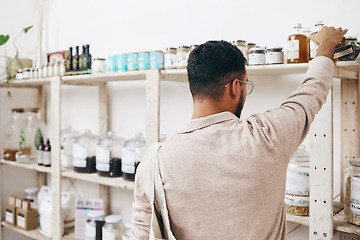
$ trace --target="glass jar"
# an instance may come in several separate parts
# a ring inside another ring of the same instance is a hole
[[[94,210],[89,212],[87,218],[85,228],[85,235],[87,240],[98,240],[102,239],[102,228],[105,222],[104,221],[104,211],[96,211]]]
[[[76,172],[83,173],[95,173],[96,171],[96,147],[98,143],[99,140],[97,136],[92,134],[90,130],[85,130],[85,133],[77,137],[74,142],[72,151],[74,171]]]
[[[54,68],[53,70],[54,64],[52,63],[48,63],[47,66],[47,77],[52,77],[53,76]]]
[[[137,133],[134,138],[127,140],[122,150],[122,167],[123,177],[125,180],[134,181],[137,168],[146,150],[146,140],[143,138],[141,133]]]
[[[24,78],[23,75],[23,69],[18,69],[16,75],[16,79],[19,80],[23,79]]]
[[[260,65],[265,64],[265,48],[264,48],[257,47],[255,48],[250,49],[250,51],[248,63],[250,65]]]
[[[309,42],[307,36],[302,33],[302,28],[301,24],[297,24],[294,28],[295,32],[291,35],[288,37],[287,56],[287,63],[306,63],[308,62],[310,57],[309,54]]]
[[[34,75],[34,68],[30,68],[30,73],[29,78],[31,79],[35,78]]]
[[[284,62],[284,54],[282,50],[284,48],[280,47],[268,47],[266,51],[265,58],[265,63],[268,64],[283,64]]]
[[[121,240],[122,238],[122,217],[119,215],[110,215],[106,217],[105,218],[105,223],[102,229],[102,239],[105,240]]]
[[[285,201],[285,208],[286,212],[292,214],[302,216],[308,216],[309,214],[309,153],[304,145],[300,145],[300,146],[291,159],[288,165],[286,182]]]
[[[344,207],[344,212],[346,221],[356,225],[360,226],[360,158],[353,160],[349,161],[349,166],[345,172],[345,188],[344,195],[345,193],[344,200],[345,198]]]
[[[187,61],[189,56],[190,48],[189,46],[179,46],[177,52],[177,68],[179,69],[186,68],[187,66]]]
[[[93,59],[92,68],[92,73],[105,73],[106,71],[106,60],[103,58],[95,58]]]
[[[47,137],[46,130],[47,132],[47,127],[45,123],[40,119],[39,112],[39,108],[35,107],[28,107],[27,109],[26,107],[27,117],[27,121],[25,133],[25,147],[30,149],[30,153],[29,158],[30,161],[35,161],[37,157],[37,151],[40,144],[40,140],[41,138],[46,139]]]
[[[25,123],[26,125],[25,119],[26,117],[24,113],[25,112],[24,108],[12,108],[12,116],[10,121],[6,124],[5,123],[4,132],[4,147],[2,150],[2,158],[6,160],[10,160],[15,161],[16,159],[16,152],[20,151],[20,147],[19,142],[21,130],[25,128]]]
[[[249,60],[248,56],[249,56],[248,48],[245,40],[235,40],[237,41],[233,41],[234,46],[236,46],[243,54],[247,61]]]
[[[53,66],[53,72],[52,76],[59,76],[60,75],[59,72],[60,62],[58,61],[56,62],[54,62],[52,66]]]
[[[164,56],[164,68],[167,69],[176,69],[177,65],[177,50],[178,49],[174,48],[169,47],[171,48],[166,48],[166,50]]]
[[[24,68],[23,71],[23,79],[30,79],[30,68]]]
[[[48,64],[44,64],[42,67],[42,77],[44,78],[48,77]]]
[[[31,187],[29,188],[25,188],[25,191],[26,195],[24,199],[25,200],[30,202],[31,204],[31,208],[34,209],[38,209],[38,205],[37,196],[38,188],[36,187]]]
[[[127,223],[125,224],[124,225],[124,229],[122,235],[122,240],[130,240],[131,236],[131,224]]]
[[[111,131],[109,131],[106,138],[102,139],[96,148],[96,168],[98,175],[106,177],[122,177],[121,165],[122,149],[124,145],[125,141],[121,138],[117,138]]]
[[[73,145],[75,141],[79,134],[78,131],[73,130],[69,125],[69,127],[61,131],[61,165],[66,168],[70,168],[73,167],[73,163],[72,154]]]
[[[66,73],[65,60],[60,60],[62,61],[58,62],[59,66],[58,65],[59,70],[59,74],[60,76],[64,76]]]
[[[35,78],[35,79],[39,77],[38,72],[38,68],[34,68],[33,71],[33,78]]]

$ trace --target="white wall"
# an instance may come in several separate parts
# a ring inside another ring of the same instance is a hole
[[[232,40],[243,39],[264,46],[278,45],[286,47],[287,36],[291,34],[293,25],[301,23],[306,27],[312,27],[316,20],[323,20],[325,24],[350,28],[348,36],[360,33],[360,23],[355,21],[360,5],[359,0],[345,0],[340,3],[334,0],[302,1],[238,1],[232,0],[224,1],[204,0],[194,1],[152,0],[154,1],[138,0],[129,1],[107,0],[98,1],[92,0],[46,0],[47,20],[45,26],[47,34],[44,45],[48,52],[66,50],[70,46],[80,45],[88,43],[93,57],[106,57],[111,54],[133,51],[165,49],[173,46],[197,44],[214,39]],[[110,127],[121,137],[130,138],[138,131],[145,133],[145,81],[109,83],[110,103]],[[44,0],[5,0],[0,2],[0,34],[16,34],[24,27],[34,24],[35,28],[19,39],[18,44],[22,56],[35,58],[37,37],[38,14],[34,6]],[[62,89],[62,128],[70,126],[81,131],[88,128],[98,134],[98,92],[96,87],[67,87]],[[250,76],[255,85],[254,93],[247,98],[242,117],[278,106],[296,87],[303,76]],[[174,134],[184,122],[190,119],[192,114],[192,101],[187,84],[164,82],[161,86],[161,132],[170,135]],[[130,220],[132,196],[131,192],[111,188],[111,200],[112,212],[123,214],[126,222]],[[81,195],[97,196],[97,186],[75,181],[76,191],[66,180],[63,187]],[[339,141],[335,142],[334,195],[339,194]],[[289,235],[288,240],[307,239],[307,228],[301,226]],[[20,100],[12,101],[12,105],[25,104],[28,97],[35,98],[32,92],[23,94],[22,90],[12,90],[14,94],[19,92]],[[1,97],[1,127],[9,114],[10,104]],[[335,80],[334,93],[334,100],[339,100],[339,82]],[[336,101],[334,116],[339,116],[339,101]],[[338,126],[334,133],[334,139],[340,139]],[[6,193],[13,191],[13,187],[5,186]],[[288,231],[292,230],[296,225],[290,223]],[[346,11],[340,12],[341,6],[346,6]],[[339,125],[339,119],[335,118],[335,127]],[[6,52],[14,53],[9,46]],[[0,56],[4,48],[0,46]],[[18,172],[17,168],[8,171]],[[0,94],[4,95],[4,89]]]

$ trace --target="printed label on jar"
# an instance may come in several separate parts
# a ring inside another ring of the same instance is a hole
[[[286,193],[291,194],[297,195],[308,196],[309,194],[309,170],[307,169],[288,169],[287,171],[286,186]]]
[[[253,53],[249,55],[249,65],[254,65],[265,64],[265,54],[263,53]]]
[[[265,56],[265,63],[268,64],[282,64],[283,62],[283,52],[267,52]]]
[[[110,165],[108,164],[104,164],[96,163],[96,170],[98,171],[109,172],[110,170]]]
[[[359,204],[351,203],[350,206],[350,210],[353,214],[360,215],[360,206]]]
[[[294,206],[307,207],[309,206],[309,197],[292,196],[292,195],[285,194],[285,204]]]
[[[10,210],[6,210],[6,214],[5,218],[7,222],[12,223],[13,223],[13,214]]]
[[[310,58],[312,58],[316,57],[318,46],[316,43],[310,40]]]
[[[136,173],[135,172],[136,153],[134,149],[123,148],[122,155],[122,171],[126,173],[132,174]]]
[[[43,164],[46,165],[51,165],[51,152],[47,151],[44,151],[43,154]]]
[[[360,178],[356,177],[351,177],[351,202],[353,203],[360,204]]]
[[[25,228],[25,220],[24,215],[19,213],[17,216],[17,220],[16,224],[21,227],[24,228]]]
[[[82,168],[86,168],[86,164],[87,164],[86,160],[73,160],[73,166],[76,167]]]
[[[87,150],[85,145],[74,143],[73,146],[73,158],[84,160],[86,159],[87,155]]]
[[[298,59],[299,57],[299,40],[290,40],[289,42],[288,40],[287,55],[287,59]]]
[[[110,159],[110,150],[111,149],[107,148],[101,146],[97,146],[96,149],[96,161],[98,162],[105,163],[109,163]]]

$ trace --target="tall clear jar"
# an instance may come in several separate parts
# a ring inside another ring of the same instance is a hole
[[[12,116],[10,121],[5,125],[4,130],[4,147],[2,150],[2,155],[3,159],[15,161],[16,159],[16,153],[21,150],[20,147],[20,142],[21,130],[24,131],[26,122],[26,118],[25,113],[24,115],[25,109],[23,108],[12,108]]]
[[[104,221],[104,211],[96,211],[94,210],[89,212],[87,218],[86,222],[85,229],[86,240],[98,240],[102,239],[102,228],[105,222]]]
[[[106,137],[102,139],[96,148],[96,168],[98,175],[106,177],[121,177],[122,175],[121,165],[122,161],[122,149],[125,143],[124,139],[116,137],[113,132],[109,131]]]
[[[87,129],[84,134],[81,135],[77,137],[73,145],[73,147],[72,151],[74,171],[76,172],[83,173],[95,173],[96,171],[96,147],[99,141],[99,140],[98,136],[91,134],[91,131]]]
[[[105,218],[105,223],[102,229],[102,239],[105,240],[121,240],[122,238],[122,217],[119,215],[110,215],[106,217]]]
[[[146,140],[143,138],[141,133],[137,133],[134,138],[128,140],[122,150],[122,167],[123,177],[125,180],[134,181],[137,168],[141,160],[145,153],[146,149]]]
[[[302,28],[301,24],[297,24],[294,28],[295,32],[291,35],[288,37],[287,58],[287,63],[307,63],[309,60],[309,42],[307,36],[302,33]]]
[[[292,214],[302,216],[309,216],[309,162],[310,154],[306,149],[305,145],[301,145],[295,153],[291,159],[288,165],[286,182],[285,199],[285,208],[286,212]]]
[[[73,163],[72,154],[73,145],[75,141],[79,134],[78,131],[74,130],[69,126],[69,127],[61,131],[61,165],[66,168],[70,168],[73,167]]]
[[[345,187],[344,195],[345,193],[344,200],[345,198],[344,207],[344,212],[346,221],[356,225],[360,226],[360,158],[353,160],[349,161],[349,166],[346,170],[345,175],[345,184],[344,189]]]

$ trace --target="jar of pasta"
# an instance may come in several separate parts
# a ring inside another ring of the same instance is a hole
[[[344,208],[344,212],[346,221],[356,225],[360,226],[360,159],[357,159],[349,161],[349,166],[346,170],[345,175],[345,189],[344,194],[345,192],[344,200],[345,198]]]

